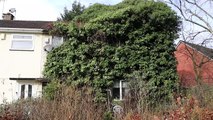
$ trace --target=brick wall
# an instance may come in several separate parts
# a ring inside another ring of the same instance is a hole
[[[213,60],[204,55],[200,52],[196,50],[182,42],[178,45],[178,46],[175,52],[175,56],[177,61],[177,71],[179,76],[180,82],[182,86],[187,87],[196,85],[196,76],[200,76],[203,82],[207,84],[213,84]],[[199,74],[201,75],[198,75]]]

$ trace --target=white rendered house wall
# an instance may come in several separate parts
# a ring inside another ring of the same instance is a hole
[[[44,64],[46,60],[46,53],[43,48],[47,43],[47,41],[51,40],[51,36],[46,35],[42,34],[20,33],[0,33],[0,105],[4,102],[11,102],[20,98],[21,94],[21,92],[26,94],[25,97],[26,98],[30,90],[32,97],[37,97],[41,96],[42,88],[42,83],[35,80],[26,80],[28,79],[22,80],[10,80],[10,78],[41,78],[43,77],[42,72],[43,72]],[[32,48],[28,47],[21,49],[22,48],[21,44],[31,46],[32,44]],[[23,86],[22,88],[20,87],[24,85],[25,86],[23,91]],[[32,88],[28,87],[32,84]]]

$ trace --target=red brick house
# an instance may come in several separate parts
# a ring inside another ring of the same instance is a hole
[[[177,70],[181,84],[182,86],[187,87],[202,83],[207,84],[213,84],[213,49],[208,48],[198,45],[190,43],[184,41],[180,41],[177,46],[176,48],[175,55],[177,62]]]

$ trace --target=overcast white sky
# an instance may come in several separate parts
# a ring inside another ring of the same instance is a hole
[[[60,13],[63,13],[63,10],[66,5],[68,9],[69,7],[70,9],[72,2],[73,4],[74,0],[0,0],[0,15],[2,15],[2,11],[4,13],[8,12],[10,8],[15,8],[16,10],[16,20],[38,20],[53,21],[57,19],[60,15]],[[83,4],[83,5],[88,6],[95,3],[111,4],[111,5],[116,4],[122,1],[123,0],[76,0],[78,1]]]

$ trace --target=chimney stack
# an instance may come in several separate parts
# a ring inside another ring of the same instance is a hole
[[[3,17],[2,15],[3,20],[14,20],[14,15],[10,13],[3,13]]]

